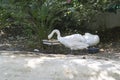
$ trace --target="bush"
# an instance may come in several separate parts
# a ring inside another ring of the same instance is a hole
[[[58,21],[60,20],[59,16],[62,10],[62,6],[59,1],[55,0],[54,1],[48,0],[41,1],[39,0],[31,0],[27,1],[21,0],[1,0],[0,3],[0,10],[1,8],[0,15],[0,21],[1,23],[0,28],[8,31],[5,31],[9,34],[11,34],[11,30],[12,31],[15,33],[12,34],[16,34],[15,32],[18,31],[19,31],[19,27],[21,27],[23,31],[22,30],[22,33],[20,29],[21,34],[24,35],[25,35],[30,38],[32,39],[31,40],[39,42],[41,46],[41,40],[47,38],[48,33],[55,27],[54,24],[55,24],[57,20]],[[33,35],[37,38],[31,38]],[[17,29],[16,31],[12,29]],[[37,40],[34,40],[35,39]]]
[[[16,31],[20,31],[20,33],[26,36],[30,38],[30,36],[32,40],[34,43],[34,39],[36,39],[35,41],[40,43],[40,47],[41,45],[41,40],[47,38],[48,33],[55,28],[61,29],[60,30],[68,33],[70,31],[75,31],[77,32],[86,30],[87,23],[90,23],[94,15],[98,13],[103,11],[104,13],[105,8],[112,2],[114,2],[118,0],[113,1],[103,0],[91,0],[93,1],[85,0],[73,0],[69,3],[66,2],[66,0],[27,0],[29,1],[23,0],[0,0],[0,29],[5,29],[7,26],[8,33],[10,29],[10,33],[11,33],[11,29],[19,29]],[[23,28],[20,30],[19,26]],[[33,38],[34,35],[37,38]],[[14,30],[13,31],[14,33]],[[22,33],[21,32],[22,30]]]

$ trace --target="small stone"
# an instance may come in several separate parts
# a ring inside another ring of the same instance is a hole
[[[9,56],[12,58],[13,58],[17,57],[14,55]]]
[[[34,49],[34,52],[39,52],[39,50],[38,49]]]
[[[104,52],[104,49],[100,49],[101,52]]]

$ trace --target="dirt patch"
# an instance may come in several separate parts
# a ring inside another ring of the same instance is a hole
[[[86,50],[82,50],[72,51],[72,54],[70,54],[71,52],[71,50],[63,46],[64,45],[50,46],[44,45],[44,49],[36,48],[36,49],[40,50],[36,52],[33,48],[28,48],[26,45],[26,41],[27,39],[23,37],[19,37],[19,36],[15,38],[13,37],[4,38],[0,37],[0,51],[13,51],[13,53],[18,54],[27,54],[25,55],[30,54],[31,56],[31,53],[34,57],[34,55],[39,56],[39,55],[42,56],[40,55],[45,56],[49,56],[54,57],[54,55],[59,55],[59,54],[67,56],[83,56],[83,58],[95,57],[99,59],[101,58],[105,58],[117,60],[119,59],[120,61],[120,40],[114,41],[116,42],[112,41],[114,42],[101,43],[96,47],[98,47],[100,51],[97,53],[91,54]],[[17,51],[19,52],[16,52]]]

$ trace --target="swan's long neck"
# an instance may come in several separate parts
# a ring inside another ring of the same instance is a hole
[[[52,31],[48,36],[48,37],[50,40],[55,33],[57,34],[57,39],[59,39],[61,37],[60,32],[60,31],[56,29]]]

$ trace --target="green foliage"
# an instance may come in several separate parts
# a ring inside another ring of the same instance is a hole
[[[34,35],[36,38],[31,37],[33,38],[31,39],[36,39],[35,41],[40,43],[41,45],[41,40],[47,38],[48,33],[55,28],[57,28],[61,30],[76,30],[78,31],[85,30],[85,24],[90,22],[93,17],[98,13],[100,12],[104,12],[107,6],[112,3],[120,0],[91,0],[93,1],[85,0],[71,0],[71,3],[67,3],[66,0],[0,0],[0,29],[2,29],[6,27],[11,27],[15,26],[15,27],[19,26],[23,27],[23,35],[25,35],[29,37],[29,38]]]
[[[21,0],[22,1],[10,0],[2,0],[0,6],[1,9],[0,14],[1,14],[0,21],[2,22],[0,26],[2,28],[7,26],[18,25],[24,26],[25,31],[24,32],[28,35],[30,36],[32,33],[33,31],[40,41],[41,39],[46,38],[48,33],[46,32],[49,32],[54,24],[55,21],[59,19],[57,15],[58,9],[59,11],[58,6],[60,5],[57,5],[57,1],[56,0],[52,1],[48,0],[44,1],[34,0],[25,1]],[[10,19],[10,21],[8,21],[6,20]]]
[[[30,1],[22,0],[1,0],[0,3],[0,27],[1,29],[6,28],[15,26],[15,27],[19,26],[23,27],[24,33],[23,35],[25,35],[32,39],[32,41],[36,41],[37,40],[37,42],[41,44],[42,39],[48,38],[47,37],[48,34],[54,27],[55,22],[60,20],[59,15],[62,11],[62,7],[59,1],[55,0],[54,1],[48,0],[41,1],[39,0],[28,0]],[[37,37],[36,38],[31,38],[33,35]],[[12,28],[8,28],[10,29]],[[35,40],[33,39],[37,39]]]

